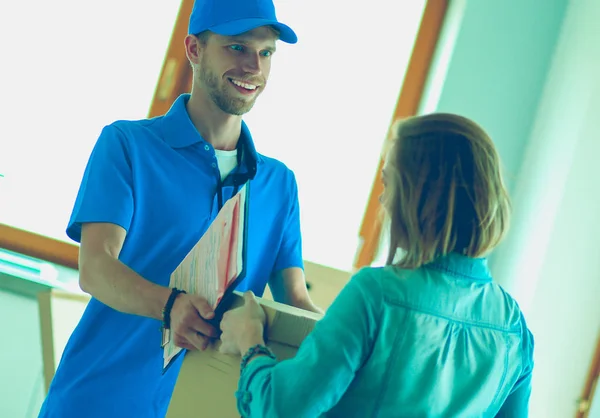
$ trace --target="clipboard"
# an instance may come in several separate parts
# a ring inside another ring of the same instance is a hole
[[[243,205],[241,218],[243,219],[244,226],[241,230],[241,239],[240,241],[242,246],[241,251],[242,267],[236,278],[234,279],[225,287],[224,292],[218,304],[214,310],[215,316],[211,319],[206,321],[218,330],[223,315],[231,306],[235,298],[234,293],[235,289],[241,284],[246,277],[247,267],[247,254],[248,232],[250,192],[250,182],[247,182],[243,187],[246,189],[239,192],[245,193],[244,205]]]
[[[217,329],[224,313],[229,309],[234,299],[234,291],[241,282],[245,279],[247,270],[247,254],[250,188],[250,183],[248,180],[233,197],[227,200],[211,224],[194,247],[190,251],[171,275],[169,286],[184,290],[188,293],[203,296],[212,305],[215,315],[212,319],[206,321]],[[163,375],[176,360],[185,350],[176,346],[170,337],[170,330],[163,330]],[[232,277],[226,276],[226,282],[222,281],[222,275],[227,273]],[[235,235],[235,239],[231,238],[230,234]]]

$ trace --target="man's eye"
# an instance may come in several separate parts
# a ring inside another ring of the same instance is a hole
[[[261,54],[263,57],[270,57],[272,55],[272,51],[266,50],[264,51],[262,51]]]
[[[239,45],[230,45],[230,48],[235,51],[241,51],[239,52],[243,51],[243,46]]]

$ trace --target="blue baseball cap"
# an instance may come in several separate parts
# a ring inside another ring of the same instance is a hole
[[[275,7],[272,0],[196,0],[189,21],[188,34],[198,34],[207,30],[223,36],[235,36],[262,26],[274,26],[280,33],[279,40],[291,44],[297,43],[297,35],[290,27],[278,21],[276,16]]]

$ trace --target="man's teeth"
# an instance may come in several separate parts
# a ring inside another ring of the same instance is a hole
[[[254,90],[258,87],[257,86],[245,83],[235,80],[231,79],[232,83],[243,88],[250,90]]]

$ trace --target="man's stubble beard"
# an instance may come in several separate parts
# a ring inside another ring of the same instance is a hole
[[[213,72],[209,68],[204,57],[200,65],[198,77],[201,84],[207,91],[211,99],[219,109],[228,114],[240,116],[250,111],[254,105],[257,97],[249,101],[240,98],[232,97],[227,90],[228,86],[223,83],[220,87],[219,84],[220,78]]]

